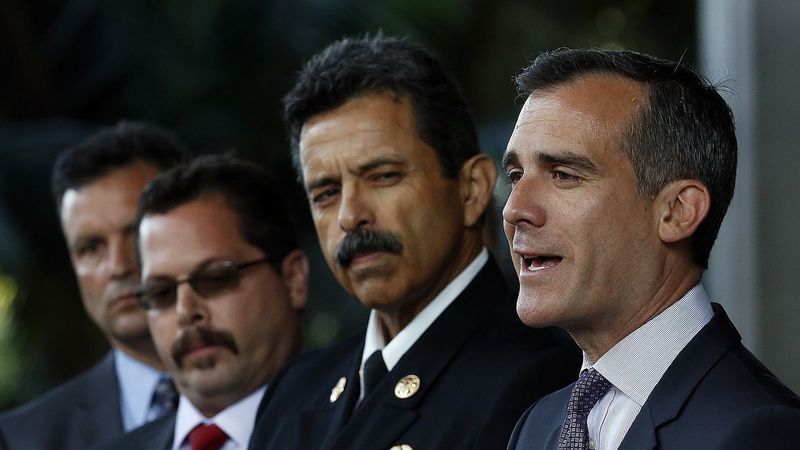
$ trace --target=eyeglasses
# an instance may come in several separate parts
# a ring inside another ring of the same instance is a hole
[[[268,257],[255,260],[237,263],[232,261],[210,261],[200,266],[183,279],[157,278],[141,284],[134,292],[143,308],[150,310],[160,310],[168,308],[174,305],[177,299],[177,290],[179,285],[186,283],[201,297],[206,298],[237,288],[241,280],[241,273],[244,269],[261,263],[268,262]]]

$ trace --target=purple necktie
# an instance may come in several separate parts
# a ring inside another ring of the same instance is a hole
[[[578,380],[574,386],[570,396],[565,419],[559,441],[558,449],[580,449],[584,450],[589,448],[589,436],[587,424],[587,418],[590,411],[595,405],[607,392],[612,384],[593,368],[582,371]]]

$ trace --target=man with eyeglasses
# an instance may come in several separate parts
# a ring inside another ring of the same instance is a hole
[[[173,407],[176,394],[157,354],[148,329],[144,312],[137,303],[132,291],[138,281],[138,268],[134,257],[133,226],[139,197],[146,183],[160,172],[185,161],[188,156],[188,148],[172,134],[154,125],[138,122],[123,121],[116,125],[103,128],[59,154],[52,172],[52,189],[63,231],[86,313],[102,332],[113,350],[92,368],[30,402],[0,416],[0,449],[4,443],[10,450],[83,450],[100,441],[119,435],[157,417]]]
[[[148,323],[158,352],[182,394],[175,413],[101,447],[112,449],[243,449],[247,447],[259,406],[266,397],[267,383],[300,348],[301,313],[306,301],[308,285],[308,260],[297,247],[292,224],[280,194],[265,171],[251,164],[222,156],[199,158],[188,165],[165,173],[148,185],[140,202],[137,246],[141,265],[141,284],[135,292],[147,313]]]

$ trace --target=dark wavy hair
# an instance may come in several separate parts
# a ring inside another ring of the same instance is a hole
[[[457,176],[464,162],[479,152],[476,129],[461,91],[445,72],[440,63],[424,48],[403,38],[385,37],[380,33],[374,36],[342,39],[333,43],[310,59],[301,70],[294,86],[284,99],[284,116],[291,142],[293,162],[298,173],[298,178],[302,179],[298,150],[299,137],[304,123],[313,116],[336,108],[351,99],[361,95],[385,92],[409,98],[413,109],[419,137],[434,149],[445,176],[452,179]]]
[[[246,241],[264,252],[276,270],[280,269],[280,263],[289,252],[298,248],[294,232],[295,227],[284,201],[284,197],[271,174],[257,165],[226,155],[201,156],[185,165],[176,167],[160,174],[147,185],[141,196],[137,216],[137,225],[147,214],[164,214],[179,206],[210,194],[220,194],[238,218],[241,233]]]
[[[84,140],[66,149],[59,154],[54,165],[51,177],[52,194],[59,209],[65,192],[70,189],[76,189],[93,182],[110,172],[138,161],[142,161],[151,164],[160,170],[165,170],[187,161],[190,153],[189,148],[174,134],[160,127],[142,122],[122,121],[113,126],[102,128]]]

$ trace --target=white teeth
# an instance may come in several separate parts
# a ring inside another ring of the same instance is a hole
[[[535,272],[554,267],[557,263],[552,258],[542,257],[536,257],[527,259],[528,263],[526,267],[528,271]],[[523,263],[526,263],[526,258],[523,258]]]

